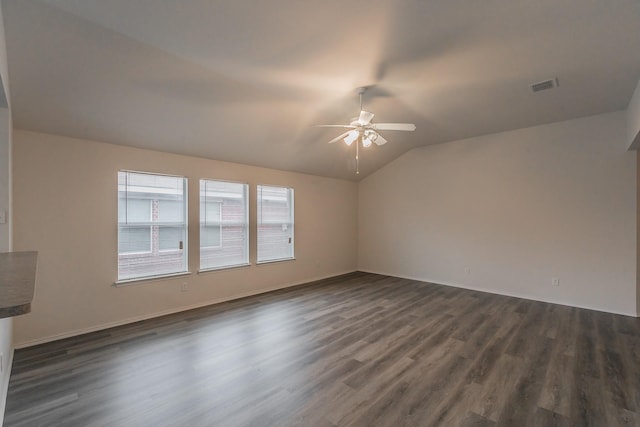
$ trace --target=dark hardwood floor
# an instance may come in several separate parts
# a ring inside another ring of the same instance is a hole
[[[370,274],[356,274],[159,318],[16,351],[10,383],[5,426],[514,426],[605,426],[640,425],[640,319]]]

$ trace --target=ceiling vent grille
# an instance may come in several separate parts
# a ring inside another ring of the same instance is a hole
[[[553,78],[555,79],[551,79],[531,84],[530,87],[533,92],[539,92],[545,90],[552,89],[558,87],[558,82],[557,78]]]

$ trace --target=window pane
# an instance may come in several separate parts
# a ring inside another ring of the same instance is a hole
[[[248,264],[248,201],[247,197],[248,189],[247,184],[210,180],[200,180],[200,269],[211,269],[229,267]]]
[[[184,206],[182,200],[158,200],[158,222],[175,222],[179,223],[183,222],[184,218]]]
[[[204,221],[207,225],[216,224],[220,224],[221,220],[222,202],[220,201],[212,202],[209,201],[201,203],[200,217],[204,219]]]
[[[180,177],[121,171],[118,176],[118,280],[157,276],[187,271],[186,228],[186,178]],[[161,223],[172,223],[170,227]],[[179,248],[182,241],[182,250]]]
[[[257,193],[258,224],[257,235],[258,246],[257,251],[257,261],[262,262],[289,259],[294,258],[294,246],[293,242],[294,230],[293,189],[284,187],[258,186]]]
[[[216,247],[216,248],[221,246],[221,226],[207,226],[203,225],[200,229],[200,236],[201,242],[200,244],[201,248],[209,248]]]
[[[119,240],[118,245],[119,253],[134,253],[151,252],[151,228],[148,226],[144,227],[119,227]]]
[[[129,198],[120,196],[118,205],[119,209],[119,222],[124,224],[147,223],[151,220],[151,202],[149,199],[139,198]]]
[[[181,250],[184,246],[184,227],[160,226],[159,225],[158,230],[159,250],[163,251],[166,250]],[[182,248],[180,247],[182,242]]]

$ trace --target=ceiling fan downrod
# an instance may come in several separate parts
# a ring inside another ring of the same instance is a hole
[[[367,87],[360,87],[357,89],[357,93],[359,94],[360,107],[360,111],[364,110],[363,109],[363,101],[362,103],[363,96],[367,89]]]

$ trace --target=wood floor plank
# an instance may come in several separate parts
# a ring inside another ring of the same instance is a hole
[[[640,319],[373,274],[359,272],[132,324],[15,351],[6,407],[5,426],[116,426],[120,427],[171,426],[377,426],[640,426]]]
[[[523,360],[504,353],[499,355],[496,364],[499,368],[494,370],[484,381],[475,400],[470,408],[476,413],[484,417],[493,421],[498,421],[519,380],[520,380],[523,370]]]
[[[549,367],[547,371],[538,404],[540,408],[568,417],[570,416],[570,410],[571,394],[573,390],[574,372],[571,368],[575,363],[574,358],[564,355],[561,348],[557,348],[556,352],[549,363]]]
[[[365,387],[358,389],[332,407],[331,412],[327,415],[327,419],[336,425],[345,425],[349,424],[348,420],[359,420],[361,415],[368,409],[379,396],[386,394],[391,388],[398,384],[408,371],[415,365],[415,360],[403,357],[379,373],[375,382],[371,382]],[[348,385],[350,380],[348,379],[344,382]]]

